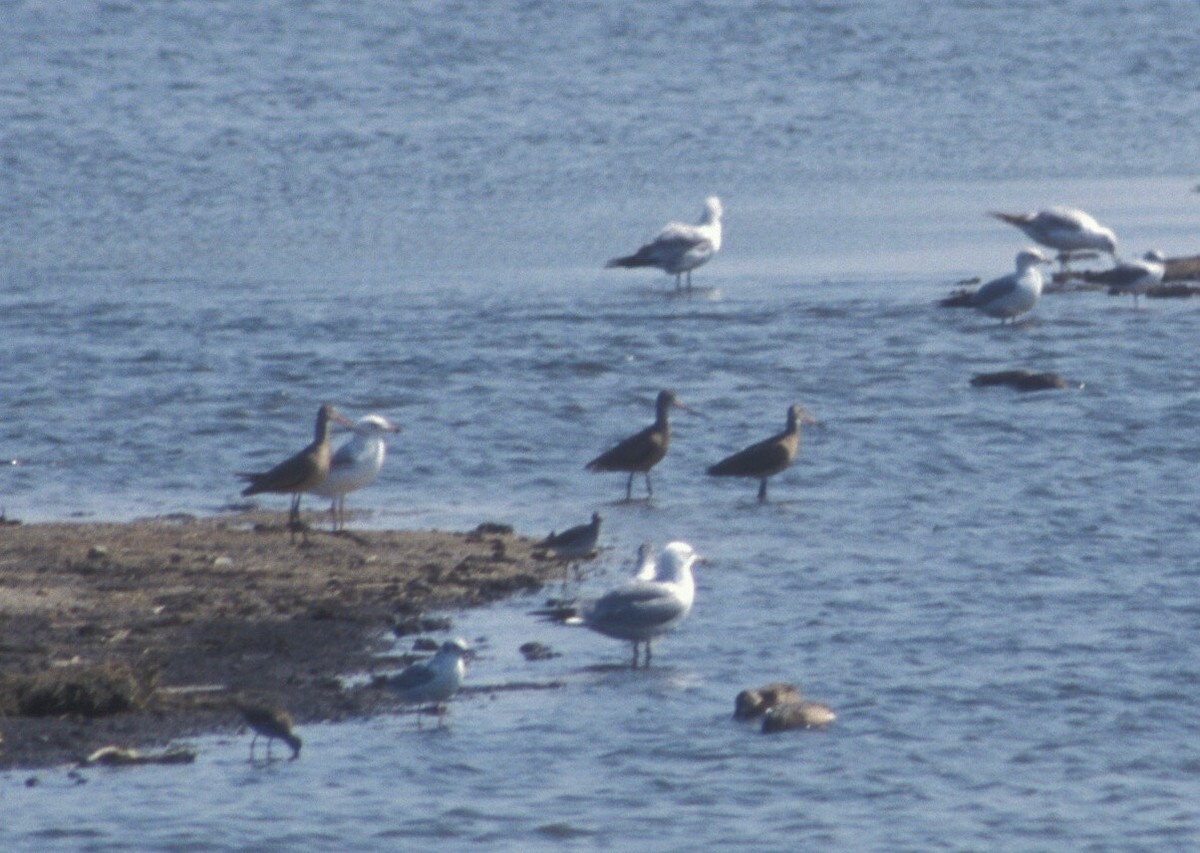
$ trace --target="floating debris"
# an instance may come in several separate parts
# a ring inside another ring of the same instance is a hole
[[[1054,372],[1033,372],[1022,369],[1008,370],[978,374],[971,379],[971,385],[977,387],[985,387],[999,385],[1007,386],[1023,392],[1084,387],[1082,383],[1070,383]]]
[[[198,753],[194,750],[178,747],[163,752],[143,753],[138,750],[109,745],[95,751],[80,762],[80,766],[133,766],[157,764],[193,764]]]

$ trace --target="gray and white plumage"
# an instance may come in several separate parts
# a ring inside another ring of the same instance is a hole
[[[709,261],[720,250],[722,242],[722,205],[715,195],[705,200],[705,209],[699,221],[695,224],[672,222],[665,226],[658,235],[631,255],[614,258],[607,262],[606,267],[636,268],[641,267],[655,267],[675,276],[677,289],[681,288],[681,278],[686,272],[688,289],[691,288],[691,271]]]
[[[626,584],[611,591],[583,607],[580,621],[587,627],[605,636],[632,642],[634,647],[633,668],[638,666],[639,645],[646,644],[645,665],[649,665],[651,657],[651,641],[677,627],[691,612],[695,595],[695,587],[691,569],[697,558],[696,552],[687,543],[676,541],[668,544],[658,557],[653,579],[643,578],[646,562],[644,555],[640,558],[638,575]]]
[[[1044,283],[1044,278],[1039,266],[1049,262],[1049,258],[1037,248],[1029,247],[1016,254],[1016,271],[981,285],[972,295],[972,305],[989,316],[1000,318],[1002,322],[1015,317],[1030,310],[1040,297]]]
[[[1022,230],[1028,237],[1041,245],[1057,250],[1063,254],[1060,258],[1064,263],[1072,252],[1084,250],[1104,251],[1116,258],[1117,240],[1115,233],[1082,210],[1058,206],[1023,214],[1011,214],[991,211],[990,215]]]
[[[590,523],[572,527],[560,533],[553,532],[539,544],[552,551],[557,557],[569,559],[580,559],[592,555],[597,546],[602,517],[598,512],[594,512]]]
[[[345,528],[345,495],[373,483],[380,471],[386,455],[385,435],[399,433],[399,428],[381,415],[369,414],[360,419],[353,426],[354,436],[338,448],[331,458],[329,471],[324,480],[309,490],[310,494],[332,499],[331,512],[336,530]]]
[[[469,653],[469,646],[464,640],[457,638],[443,643],[438,652],[430,660],[412,664],[399,673],[384,679],[383,686],[394,693],[404,702],[410,704],[442,703],[451,698],[460,689],[465,677],[465,658]]]
[[[1156,249],[1145,253],[1142,259],[1123,262],[1108,270],[1089,275],[1087,280],[1109,286],[1110,292],[1133,295],[1136,308],[1139,295],[1162,282],[1165,272],[1166,257]]]

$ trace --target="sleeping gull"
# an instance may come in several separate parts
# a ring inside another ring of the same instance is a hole
[[[691,569],[698,556],[689,544],[677,541],[668,544],[659,555],[654,579],[642,579],[643,562],[639,564],[639,575],[624,585],[609,592],[583,607],[581,617],[576,621],[603,635],[633,643],[633,668],[638,668],[639,645],[645,643],[644,666],[648,667],[651,660],[651,640],[679,626],[689,613],[694,602],[695,587]]]
[[[1156,249],[1145,253],[1142,259],[1123,262],[1108,270],[1088,275],[1087,280],[1106,285],[1115,293],[1129,293],[1133,295],[1135,308],[1138,307],[1138,296],[1162,282],[1165,272],[1166,257]]]
[[[1000,318],[1002,323],[1030,310],[1034,306],[1041,294],[1044,281],[1039,265],[1049,263],[1049,258],[1037,248],[1030,246],[1016,255],[1016,271],[983,284],[972,294],[972,305],[989,316]]]
[[[1012,214],[990,211],[990,215],[1020,229],[1031,239],[1040,244],[1059,251],[1059,261],[1065,271],[1072,252],[1087,250],[1103,251],[1117,259],[1117,240],[1114,232],[1096,221],[1092,216],[1081,210],[1063,207],[1051,207],[1039,211],[1022,214]]]
[[[614,258],[607,262],[606,268],[620,267],[624,268],[655,267],[675,276],[676,290],[681,290],[681,277],[686,273],[688,290],[692,288],[691,271],[709,261],[721,248],[722,236],[721,218],[723,211],[719,198],[710,195],[705,202],[705,209],[697,225],[675,222],[667,224],[652,241],[642,246],[632,255]]]
[[[340,447],[332,457],[328,475],[321,483],[309,490],[311,494],[332,499],[331,512],[334,532],[345,529],[345,496],[350,492],[363,488],[375,480],[382,466],[386,453],[385,434],[400,432],[399,428],[380,415],[370,414],[360,419],[353,427],[355,435]]]
[[[429,661],[412,664],[399,673],[384,680],[383,686],[392,691],[406,704],[435,703],[440,727],[445,711],[444,703],[458,691],[465,677],[465,659],[470,650],[465,640],[457,638],[443,643],[438,652]]]

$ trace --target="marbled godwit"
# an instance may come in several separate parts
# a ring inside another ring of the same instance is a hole
[[[801,424],[815,424],[816,420],[808,412],[798,405],[793,404],[787,411],[787,426],[783,432],[748,447],[709,467],[706,472],[711,476],[728,476],[752,478],[760,480],[758,499],[761,503],[767,500],[767,486],[769,478],[785,470],[793,464],[799,446]]]
[[[1010,214],[999,212],[990,212],[991,216],[1019,228],[1031,239],[1040,244],[1059,251],[1059,261],[1063,269],[1067,268],[1072,252],[1084,250],[1103,251],[1117,259],[1117,238],[1112,230],[1099,224],[1093,217],[1081,210],[1063,207],[1051,207],[1043,210],[1022,214]]]
[[[280,739],[287,743],[292,750],[291,760],[298,759],[303,741],[291,731],[294,724],[292,718],[286,711],[245,700],[235,700],[233,704],[241,713],[245,722],[255,733],[250,746],[250,760],[253,761],[255,744],[260,735],[267,738],[267,761],[271,758],[271,745],[274,739]]]
[[[691,271],[709,261],[721,248],[722,236],[721,218],[723,211],[719,199],[713,195],[705,200],[705,210],[697,224],[671,222],[650,242],[642,246],[632,255],[612,259],[606,263],[607,268],[619,267],[624,268],[655,267],[675,276],[676,291],[682,288],[682,275],[686,273],[688,290],[692,288]]]
[[[352,424],[340,415],[332,404],[323,404],[318,412],[313,442],[303,450],[267,471],[259,473],[238,473],[237,476],[251,483],[242,492],[243,497],[261,493],[277,493],[293,495],[289,516],[289,530],[293,539],[297,529],[305,530],[300,521],[299,507],[302,495],[321,483],[327,476],[330,468],[331,456],[329,444],[330,422],[335,421],[344,426],[354,428]]]
[[[360,419],[353,427],[355,435],[345,443],[333,454],[327,476],[322,482],[308,490],[311,494],[332,499],[331,512],[334,532],[345,529],[345,497],[348,493],[365,487],[375,480],[384,462],[386,451],[385,436],[390,433],[397,433],[401,430],[381,415],[369,414]]]
[[[596,472],[629,472],[626,500],[631,500],[632,482],[636,473],[644,473],[649,498],[653,496],[649,471],[666,456],[670,440],[669,409],[673,407],[687,410],[670,390],[661,390],[656,398],[656,419],[654,423],[636,434],[625,439],[588,463],[584,468]]]
[[[1145,253],[1142,259],[1120,263],[1111,269],[1086,275],[1087,280],[1108,286],[1111,293],[1133,294],[1135,308],[1138,308],[1138,296],[1162,282],[1165,272],[1166,257],[1156,249]]]
[[[438,652],[429,661],[412,664],[399,673],[384,680],[383,685],[407,704],[421,704],[430,703],[435,704],[440,727],[445,711],[444,703],[457,693],[465,677],[465,658],[471,653],[467,642],[459,637],[443,643]]]
[[[645,643],[644,665],[648,667],[651,660],[651,640],[678,626],[689,614],[694,601],[695,587],[691,569],[698,556],[689,544],[677,541],[667,545],[659,556],[656,573],[652,580],[635,579],[582,607],[581,618],[574,620],[605,636],[633,642],[633,669],[638,667],[639,645]]]
[[[972,295],[972,305],[988,316],[999,318],[1002,323],[1032,309],[1040,297],[1045,280],[1039,266],[1050,261],[1038,248],[1031,247],[1022,250],[1016,255],[1016,271],[992,280],[980,286]]]

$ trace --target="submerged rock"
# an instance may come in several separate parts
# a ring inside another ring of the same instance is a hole
[[[539,642],[530,641],[523,644],[518,649],[527,661],[542,661],[562,656],[548,646]]]
[[[806,701],[786,701],[769,709],[764,716],[762,726],[763,734],[774,733],[794,729],[825,728],[836,719],[836,714],[828,706],[821,703]]]
[[[1036,372],[1020,369],[977,374],[971,380],[971,385],[977,387],[1004,385],[1024,392],[1082,387],[1079,383],[1070,383],[1054,372]]]
[[[801,695],[798,687],[790,683],[772,683],[759,688],[743,690],[736,696],[734,718],[739,719],[753,719],[764,715],[769,709],[782,702],[789,701],[801,701]]]

